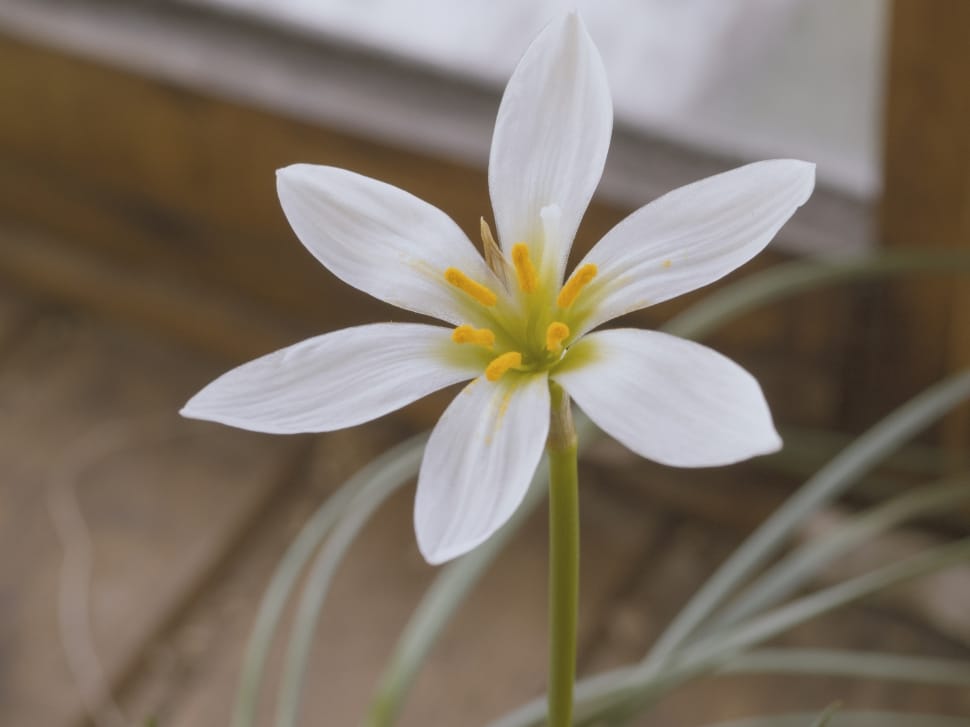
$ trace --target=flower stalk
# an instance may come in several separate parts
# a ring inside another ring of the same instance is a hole
[[[550,658],[549,662],[548,723],[549,727],[568,727],[572,724],[573,692],[575,676],[579,585],[579,517],[577,455],[577,438],[572,419],[568,394],[557,383],[550,383],[551,410],[550,429],[547,446],[550,476],[549,495],[549,535],[550,541],[549,582]]]

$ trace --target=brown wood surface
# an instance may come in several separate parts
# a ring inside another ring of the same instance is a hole
[[[211,366],[185,364],[179,355],[135,336],[115,337],[79,318],[36,311],[17,328],[16,339],[4,341],[0,371],[0,553],[0,592],[3,596],[0,642],[0,723],[14,725],[64,725],[79,714],[79,701],[64,650],[71,647],[85,676],[95,676],[83,649],[61,638],[58,622],[58,600],[65,597],[70,614],[81,613],[82,600],[73,586],[61,596],[58,585],[79,573],[88,547],[91,555],[90,592],[91,631],[108,684],[124,674],[149,637],[162,628],[190,594],[207,580],[211,571],[284,478],[299,440],[277,440],[207,427],[181,420],[174,414],[179,402],[213,372]],[[21,307],[3,296],[4,320]],[[86,625],[73,622],[68,631],[82,639]]]
[[[881,239],[886,246],[970,249],[970,83],[970,4],[959,0],[894,0],[889,43],[885,116],[885,186],[880,215]],[[872,344],[864,353],[865,360],[857,381],[861,409],[870,411],[881,404],[886,411],[947,374],[970,366],[970,286],[964,278],[900,283],[875,296],[863,339]],[[952,451],[962,454],[964,465],[970,445],[970,412],[966,409],[947,420],[945,434]]]
[[[275,168],[298,161],[337,165],[401,186],[447,211],[476,240],[479,216],[489,211],[485,170],[288,118],[253,105],[241,104],[0,34],[0,91],[10,110],[0,116],[0,274],[9,282],[160,331],[238,362],[312,334],[358,323],[410,317],[344,285],[327,272],[298,243],[279,210],[273,183]],[[750,314],[712,338],[713,345],[749,365],[764,382],[779,418],[809,425],[837,425],[842,406],[841,368],[846,339],[851,336],[852,294],[828,291]],[[577,256],[622,217],[624,210],[594,201],[577,241]],[[639,325],[656,326],[704,292],[646,310],[632,318]],[[668,160],[666,167],[643,169],[660,190],[687,180]],[[782,234],[809,238],[818,233],[806,208]],[[858,218],[820,192],[821,210],[859,222]],[[769,250],[730,279],[784,259]],[[710,161],[684,165],[706,174],[732,165]],[[787,371],[795,370],[802,384],[793,388]]]

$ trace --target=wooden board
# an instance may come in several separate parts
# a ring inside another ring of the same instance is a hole
[[[80,678],[92,704],[100,702],[104,686],[121,678],[145,643],[202,584],[231,547],[239,531],[284,483],[298,444],[209,427],[179,419],[175,412],[188,394],[212,375],[212,367],[191,362],[136,335],[108,335],[98,326],[72,316],[45,315],[4,350],[0,378],[0,460],[3,464],[0,493],[0,723],[70,725],[82,710],[75,679]],[[62,634],[58,617],[60,600],[64,600],[67,626]],[[100,679],[94,665],[100,662],[104,673]],[[90,624],[82,616],[88,603]]]
[[[387,307],[336,280],[305,251],[288,228],[277,204],[273,170],[296,161],[335,165],[400,186],[446,211],[475,240],[481,215],[488,216],[487,178],[482,168],[376,141],[359,132],[319,126],[268,109],[126,70],[0,33],[0,95],[16,101],[0,120],[0,213],[23,238],[8,240],[9,253],[0,256],[0,275],[67,301],[147,325],[240,361],[276,335],[273,347],[293,340],[288,331],[316,332],[365,322],[410,319],[410,314]],[[772,402],[785,417],[802,424],[837,424],[841,414],[843,348],[852,334],[852,295],[809,297],[749,315],[717,337],[716,345],[738,352],[771,382]],[[631,139],[618,131],[618,164],[638,175],[653,194],[734,165],[729,161],[676,153],[662,143]],[[853,240],[864,236],[865,207],[821,190],[780,235],[806,248],[825,236],[834,218]],[[628,211],[594,201],[579,233],[574,260]],[[649,309],[630,318],[635,325],[656,326],[699,296],[695,295]],[[785,258],[770,250],[730,280]],[[805,385],[793,388],[780,372],[794,366]],[[199,316],[185,316],[186,307],[205,305]],[[827,326],[809,315],[823,307]],[[782,312],[807,311],[794,319]],[[166,294],[178,302],[165,305]]]
[[[887,98],[884,133],[885,189],[880,212],[880,238],[886,246],[970,250],[970,87],[965,80],[970,61],[970,4],[956,0],[928,3],[917,0],[894,0],[888,59]],[[949,280],[908,281],[877,292],[863,326],[868,344],[855,380],[848,390],[854,407],[868,412],[880,403],[888,410],[944,376],[970,366],[970,299],[965,276]],[[947,420],[946,439],[957,460],[965,466],[970,452],[970,409],[966,408]]]

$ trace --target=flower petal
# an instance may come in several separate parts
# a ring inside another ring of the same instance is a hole
[[[577,303],[576,316],[583,320],[582,332],[625,313],[664,301],[713,282],[746,262],[763,249],[799,206],[807,200],[814,186],[814,164],[795,160],[770,160],[747,165],[674,190],[628,216],[615,227],[591,250],[580,264],[594,263],[599,272]]]
[[[612,132],[612,105],[605,71],[601,58],[578,15],[574,11],[550,23],[529,46],[507,85],[498,113],[492,143],[489,167],[489,186],[500,242],[507,252],[516,242],[526,242],[531,245],[532,258],[560,279],[577,228],[601,176]],[[543,243],[542,209],[556,204],[561,211],[559,239]]]
[[[387,323],[349,328],[312,338],[239,366],[212,382],[189,401],[180,413],[184,416],[214,421],[245,429],[271,433],[290,433],[331,431],[369,421],[406,405],[436,390],[473,377],[481,372],[481,366],[448,354],[455,345],[450,339],[451,331],[442,327],[419,324]]]
[[[453,266],[477,281],[494,288],[497,284],[481,256],[458,226],[443,211],[396,187],[340,168],[302,164],[296,164],[277,171],[277,184],[281,205],[291,226],[305,247],[326,267],[345,282],[373,296],[399,307],[455,323],[465,321],[463,295],[445,282],[444,271]]]
[[[438,564],[463,554],[483,542],[508,520],[523,499],[543,452],[549,424],[549,395],[547,375],[507,375],[494,384],[482,377],[469,384],[450,405],[434,428],[426,449],[419,476],[414,515],[417,540],[422,554],[429,563]]]
[[[782,446],[758,382],[737,364],[705,346],[660,332],[629,329],[618,329],[592,333],[570,349],[562,370],[553,373],[552,378],[562,385],[588,416],[608,434],[642,456],[664,464],[685,467],[720,466],[774,451]]]

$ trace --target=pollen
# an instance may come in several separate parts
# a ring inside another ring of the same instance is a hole
[[[494,332],[487,328],[477,329],[467,324],[463,324],[454,329],[452,336],[452,341],[456,343],[463,344],[469,343],[479,345],[488,348],[494,347],[495,337]]]
[[[571,306],[584,288],[591,282],[598,272],[596,264],[589,263],[576,270],[562,288],[557,299],[557,304],[559,308],[566,309]]]
[[[491,361],[486,368],[485,375],[488,380],[493,382],[498,381],[508,370],[520,367],[523,359],[520,352],[511,351],[500,355]]]
[[[453,267],[448,267],[443,274],[448,283],[462,291],[482,304],[486,306],[494,306],[497,301],[497,296],[491,289],[471,279],[461,271]]]
[[[516,244],[512,247],[511,254],[512,260],[520,289],[526,293],[533,293],[536,289],[538,285],[538,279],[536,271],[530,256],[528,244],[521,242]]]
[[[550,324],[547,329],[545,346],[548,351],[554,353],[558,353],[562,348],[563,341],[570,336],[570,331],[567,325],[561,322],[555,321]]]

